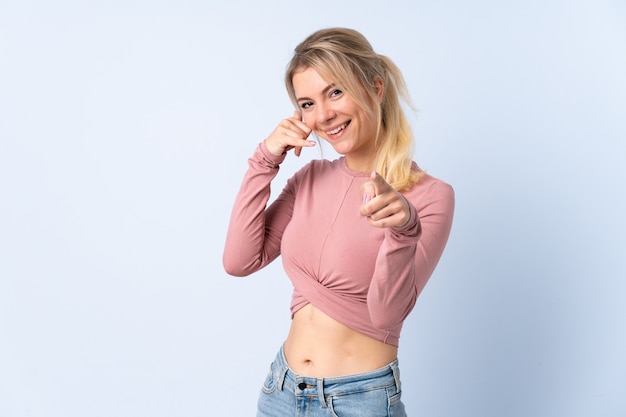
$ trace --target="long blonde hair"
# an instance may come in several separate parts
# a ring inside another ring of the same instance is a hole
[[[377,152],[375,168],[396,190],[407,190],[420,179],[420,172],[414,170],[412,157],[414,148],[414,142],[412,132],[401,105],[400,98],[412,109],[411,103],[404,79],[398,67],[387,57],[376,53],[366,38],[356,30],[345,28],[329,28],[314,32],[296,47],[285,74],[285,83],[290,99],[297,105],[292,76],[299,70],[305,68],[313,68],[331,79],[361,107],[366,110],[375,106],[377,121],[376,147]],[[380,106],[372,104],[379,102],[376,85],[382,79],[383,89],[383,98]]]

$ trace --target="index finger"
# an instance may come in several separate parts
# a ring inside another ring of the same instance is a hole
[[[373,171],[370,177],[372,181],[373,182],[377,192],[377,194],[382,194],[387,191],[394,188],[378,173],[379,172]]]

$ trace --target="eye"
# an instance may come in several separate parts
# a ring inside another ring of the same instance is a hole
[[[311,102],[302,102],[300,105],[301,108],[305,110],[311,107],[314,104]]]
[[[339,89],[335,89],[330,92],[330,97],[332,98],[341,96],[343,92]]]

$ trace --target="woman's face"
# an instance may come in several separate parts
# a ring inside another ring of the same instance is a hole
[[[347,164],[351,169],[359,171],[372,171],[375,157],[375,140],[377,125],[375,109],[364,110],[349,96],[338,88],[333,81],[328,79],[313,68],[304,68],[294,73],[292,81],[297,102],[305,124],[319,136],[332,145],[336,152],[345,156]]]

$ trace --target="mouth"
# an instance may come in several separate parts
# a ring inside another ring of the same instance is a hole
[[[338,126],[331,130],[325,131],[326,135],[331,136],[333,136],[338,134],[344,130],[350,123],[350,121],[348,121]]]

